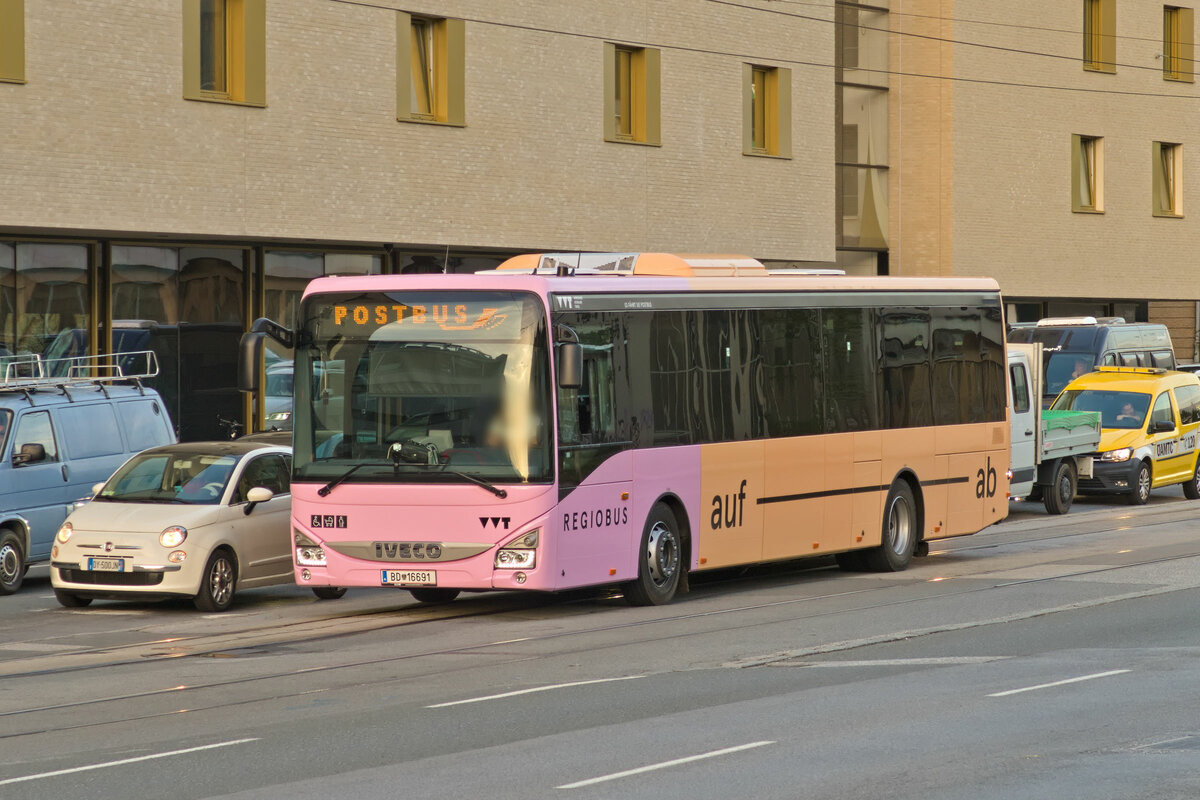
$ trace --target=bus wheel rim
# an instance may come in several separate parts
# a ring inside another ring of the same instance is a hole
[[[673,578],[678,568],[679,554],[678,542],[673,532],[664,522],[656,522],[652,527],[648,535],[646,556],[648,569],[651,580],[655,585],[660,587],[669,583]]]
[[[897,555],[904,555],[912,550],[912,520],[908,503],[906,499],[898,496],[894,498],[889,510],[888,523],[892,549]]]

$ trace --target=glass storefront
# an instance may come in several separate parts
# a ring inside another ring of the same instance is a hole
[[[86,338],[89,321],[89,249],[87,245],[47,243],[0,243],[0,356],[23,355],[47,356],[59,335]]]
[[[192,440],[228,437],[229,428],[222,420],[242,422],[242,397],[236,386],[237,344],[245,325],[245,275],[252,257],[244,248],[186,248],[114,245],[111,249],[111,307],[112,349],[117,352],[152,349],[157,355],[161,374],[150,383],[163,397],[182,439]]]

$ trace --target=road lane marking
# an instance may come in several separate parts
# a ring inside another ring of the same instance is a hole
[[[53,653],[79,649],[80,645],[42,643],[34,642],[11,642],[0,645],[0,649],[7,650],[34,652],[44,652]]]
[[[441,708],[480,702],[564,688],[638,679],[646,677],[642,675],[630,676],[564,683],[539,687],[461,700],[447,702],[426,706],[429,709]]]
[[[672,760],[585,780],[555,787],[559,789],[571,789],[589,786],[604,782],[707,759],[752,749],[776,743],[774,741],[760,741]]]
[[[815,668],[916,666],[969,665],[989,663],[1010,658],[1010,656],[984,656],[974,657],[965,656],[961,657],[939,657],[863,660],[830,661],[814,662],[782,662],[771,666],[781,666]]]
[[[139,762],[164,758],[201,751],[209,750],[257,741],[257,738],[247,738],[212,744],[155,754],[119,760],[111,762],[71,768],[36,774],[15,778],[0,780],[0,786],[70,774],[124,765]]]
[[[987,695],[989,697],[1003,697],[1017,694],[1032,691],[1085,681],[1122,674],[1130,672],[1130,670],[1122,669],[1109,671],[1027,687],[1000,692]]]

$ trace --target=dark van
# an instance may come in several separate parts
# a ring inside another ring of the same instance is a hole
[[[1008,333],[1007,340],[1014,343],[1040,343],[1043,347],[1043,408],[1049,408],[1054,399],[1071,380],[1100,366],[1157,367],[1174,370],[1176,362],[1168,330],[1164,325],[1153,323],[1127,323],[1123,318],[1085,317],[1044,318],[1033,325],[1016,326]]]

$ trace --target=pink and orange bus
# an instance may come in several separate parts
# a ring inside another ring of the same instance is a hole
[[[261,319],[243,342],[243,388],[253,388],[265,330],[295,351],[293,526],[296,581],[323,596],[338,597],[345,587],[400,587],[423,602],[446,602],[466,590],[564,590],[612,583],[635,605],[667,603],[701,570],[832,554],[844,569],[901,570],[934,539],[975,533],[1006,515],[1009,442],[1002,307],[997,284],[989,279],[917,279],[770,274],[750,258],[645,254],[521,255],[484,274],[324,277],[307,286],[292,330]]]

